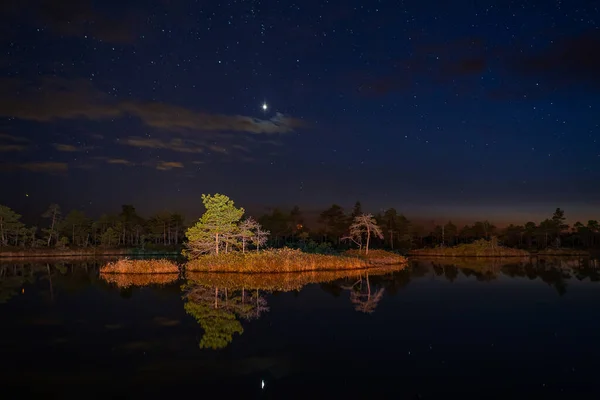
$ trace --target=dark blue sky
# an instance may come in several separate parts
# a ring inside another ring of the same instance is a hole
[[[122,203],[133,203],[143,214],[170,208],[196,217],[201,211],[200,194],[222,192],[247,208],[299,205],[309,211],[323,208],[335,202],[349,208],[358,199],[371,211],[392,206],[412,217],[486,218],[514,222],[542,218],[561,206],[570,219],[597,219],[600,201],[600,6],[594,1],[535,1],[513,2],[481,1],[230,1],[10,1],[2,3],[1,40],[0,148],[2,189],[0,201],[23,213],[38,213],[51,202],[96,213],[116,210]]]

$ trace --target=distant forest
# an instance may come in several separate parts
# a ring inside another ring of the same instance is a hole
[[[147,218],[138,215],[133,205],[123,205],[119,213],[106,214],[95,220],[87,216],[82,211],[74,210],[64,213],[58,205],[52,204],[42,216],[45,222],[43,226],[26,226],[20,220],[22,215],[0,204],[0,247],[12,247],[31,248],[44,247],[83,248],[92,246],[149,248],[178,247],[183,243],[185,230],[197,221],[186,221],[180,213],[161,212]],[[573,226],[566,225],[564,211],[559,208],[545,220],[538,222],[529,221],[521,225],[511,225],[501,230],[487,220],[460,227],[450,222],[426,230],[422,225],[414,224],[402,214],[391,208],[374,216],[383,233],[383,239],[373,239],[373,247],[402,251],[418,248],[438,246],[450,246],[494,237],[505,246],[534,250],[551,247],[600,248],[600,227],[597,220],[590,220],[586,223],[576,222]],[[360,201],[347,213],[341,206],[335,204],[320,213],[317,224],[313,226],[305,225],[302,211],[297,205],[288,211],[277,209],[256,219],[265,229],[271,232],[267,246],[274,247],[286,246],[324,253],[352,247],[350,242],[342,240],[347,234],[353,218],[363,213]]]

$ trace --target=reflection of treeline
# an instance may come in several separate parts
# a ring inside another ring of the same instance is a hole
[[[61,291],[72,292],[82,290],[92,285],[98,284],[104,287],[109,287],[98,278],[99,262],[94,260],[73,262],[52,260],[52,262],[18,263],[4,263],[0,265],[0,303],[6,302],[19,293],[24,293],[28,286],[33,285],[36,281],[45,283],[35,289],[44,297],[52,301]]]

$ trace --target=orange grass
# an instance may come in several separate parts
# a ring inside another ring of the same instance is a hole
[[[312,271],[285,273],[273,273],[253,274],[235,273],[225,272],[221,273],[201,272],[186,272],[186,279],[191,282],[200,284],[204,286],[226,288],[231,290],[250,289],[255,289],[271,291],[288,291],[297,290],[308,284],[327,282],[345,278],[357,278],[368,273],[370,276],[386,274],[404,269],[406,264],[401,265],[382,267],[371,267],[367,269],[342,270],[334,271]]]
[[[237,252],[215,255],[205,255],[189,262],[185,266],[187,271],[226,272],[246,272],[250,273],[265,272],[297,272],[321,270],[338,270],[359,269],[367,267],[369,264],[366,260],[354,257],[314,254],[305,253],[299,250],[285,248],[255,252],[249,252],[244,254]]]
[[[179,267],[172,261],[164,259],[133,260],[129,259],[122,259],[117,261],[108,263],[100,268],[100,272],[104,274],[160,274],[164,273],[175,274],[179,274]]]
[[[408,254],[411,256],[432,256],[455,257],[526,257],[530,256],[530,253],[524,250],[512,248],[504,247],[497,245],[493,246],[491,242],[484,240],[479,240],[469,244],[461,244],[451,247],[441,247],[422,249],[413,250]]]
[[[109,283],[114,284],[118,287],[123,288],[134,286],[164,285],[178,281],[179,274],[171,273],[166,273],[150,274],[146,273],[142,274],[139,273],[135,274],[111,273],[101,273],[99,277]]]
[[[368,254],[365,253],[364,250],[360,251],[356,249],[348,250],[342,254],[345,256],[352,257],[357,257],[363,259],[367,261],[371,264],[387,265],[394,264],[403,264],[407,262],[406,258],[393,252],[389,252],[384,250],[370,249]]]

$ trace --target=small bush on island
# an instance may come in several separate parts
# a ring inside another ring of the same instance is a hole
[[[419,249],[411,251],[408,255],[415,256],[433,256],[456,257],[526,257],[530,256],[530,253],[524,250],[504,247],[499,245],[493,237],[490,241],[482,239],[469,244],[462,244],[451,247],[438,247],[427,249]]]
[[[142,260],[122,259],[117,261],[108,263],[100,268],[100,273],[103,274],[179,274],[179,268],[177,264],[172,261],[164,259],[151,260]]]

